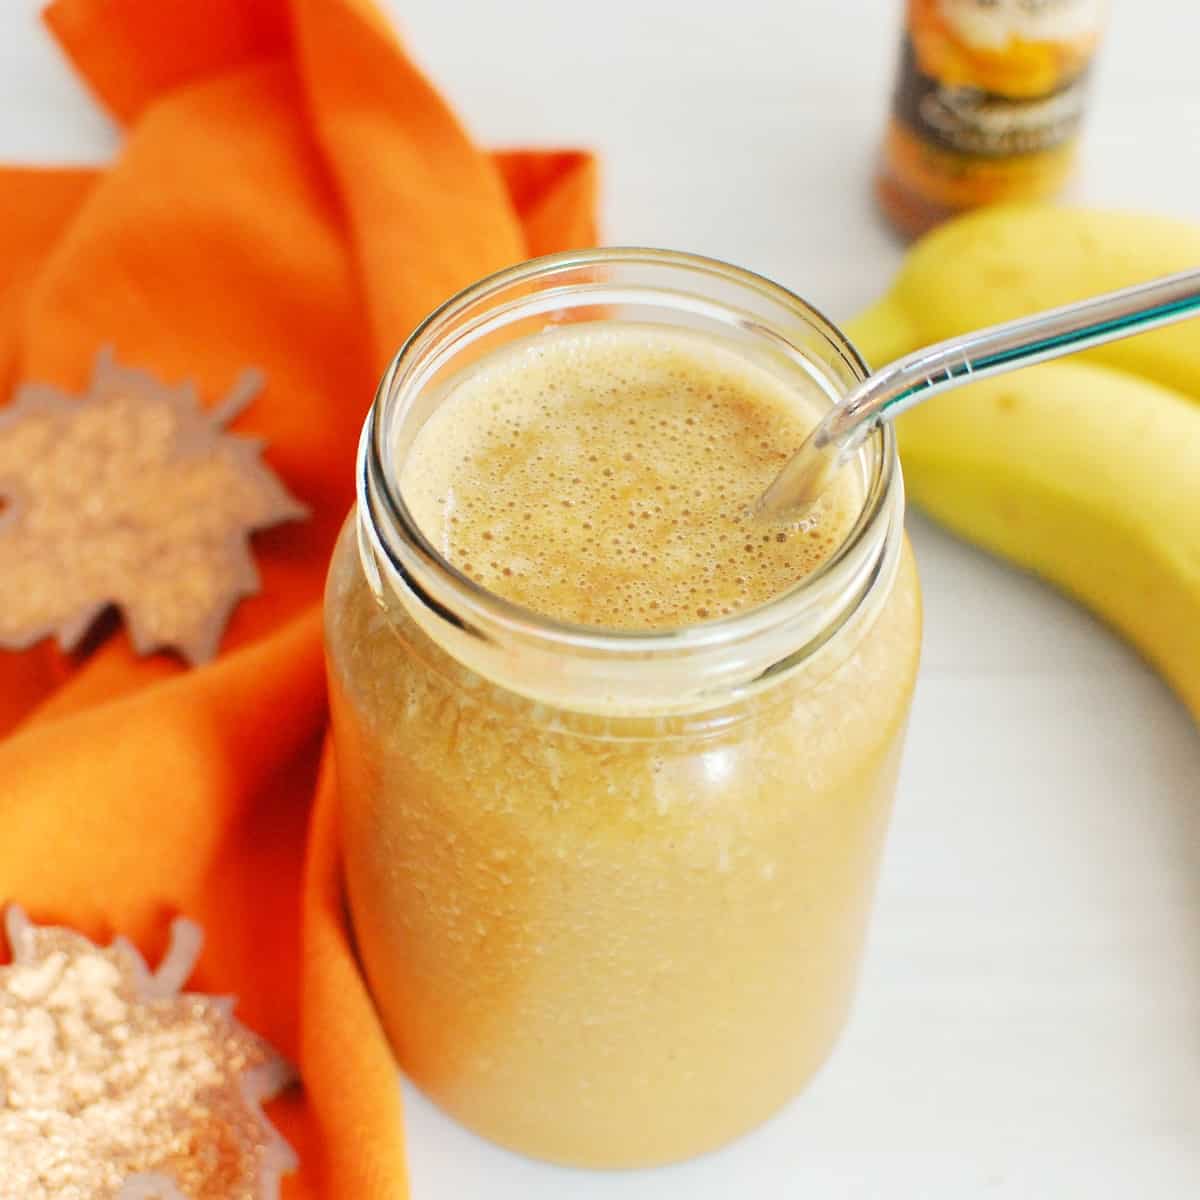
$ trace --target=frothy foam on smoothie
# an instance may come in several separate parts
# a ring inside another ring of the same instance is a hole
[[[565,328],[516,343],[463,375],[418,435],[405,461],[401,483],[406,502],[424,533],[456,567],[496,594],[558,620],[619,629],[656,629],[701,623],[763,603],[792,587],[832,554],[858,513],[862,494],[847,470],[802,522],[768,525],[749,518],[749,508],[818,419],[827,402],[815,382],[796,374],[784,379],[716,337],[660,326],[607,322]]]

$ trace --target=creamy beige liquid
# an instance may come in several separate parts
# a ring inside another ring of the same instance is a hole
[[[327,591],[329,676],[342,814],[346,886],[359,950],[384,1025],[406,1072],[470,1129],[527,1154],[573,1163],[634,1166],[684,1157],[716,1146],[761,1121],[797,1092],[827,1054],[847,1011],[918,658],[920,615],[915,573],[906,549],[897,573],[824,650],[755,693],[702,713],[600,716],[554,709],[471,673],[395,604],[383,611],[366,584],[352,522],[338,545]],[[850,480],[807,527],[760,531],[743,514],[816,417],[808,384],[783,381],[726,342],[648,327],[600,324],[566,329],[483,358],[458,382],[415,441],[401,472],[405,497],[425,532],[457,566],[497,593],[559,619],[632,629],[698,623],[769,600],[808,574],[844,533],[860,502]]]
[[[840,541],[862,501],[848,472],[801,525],[765,526],[748,518],[749,509],[819,417],[824,400],[816,385],[793,375],[788,382],[713,338],[664,327],[611,323],[544,335],[496,356],[458,385],[419,434],[404,471],[402,489],[418,523],[449,560],[488,589],[541,613],[570,622],[620,628],[676,627],[713,619],[772,599],[812,571]]]

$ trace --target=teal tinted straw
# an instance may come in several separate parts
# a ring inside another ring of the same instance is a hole
[[[1080,351],[1200,314],[1200,270],[1192,270],[946,340],[901,358],[879,370],[831,408],[760,499],[756,511],[761,516],[778,518],[803,511],[824,489],[831,475],[877,426],[927,398],[963,384]]]

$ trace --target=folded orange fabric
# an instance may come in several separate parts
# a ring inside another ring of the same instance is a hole
[[[192,670],[169,653],[138,658],[121,628],[85,654],[67,655],[47,641],[21,653],[0,651],[0,902],[18,902],[37,922],[67,924],[98,940],[124,933],[154,963],[164,951],[170,919],[181,912],[204,926],[207,940],[192,989],[238,996],[238,1016],[298,1065],[304,1085],[267,1109],[302,1161],[284,1196],[393,1200],[408,1193],[399,1094],[394,1067],[352,954],[339,893],[335,779],[323,755],[325,713],[319,604],[327,557],[352,500],[356,438],[382,367],[418,319],[450,293],[488,271],[535,254],[594,240],[594,162],[581,152],[482,154],[365,0],[56,0],[46,20],[93,90],[127,129],[119,160],[105,172],[1,169],[0,412],[20,382],[34,381],[81,393],[101,347],[171,383],[193,379],[204,404],[215,405],[246,366],[263,370],[267,385],[232,426],[267,441],[266,460],[312,515],[254,538],[261,592],[238,605],[215,662]]]

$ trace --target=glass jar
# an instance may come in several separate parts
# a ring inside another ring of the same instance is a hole
[[[666,1162],[713,1148],[760,1122],[799,1090],[829,1052],[847,1012],[894,785],[920,647],[920,605],[915,571],[903,532],[903,490],[891,429],[876,431],[847,468],[861,476],[862,509],[842,544],[817,572],[762,607],[667,632],[620,632],[561,624],[492,595],[447,562],[414,524],[399,487],[405,455],[457,372],[514,339],[566,321],[645,320],[715,332],[773,370],[817,382],[831,402],[866,374],[860,358],[829,321],[782,288],[748,272],[690,255],[640,250],[603,250],[537,259],[482,281],[448,302],[413,333],[384,376],[360,446],[358,502],[335,551],[326,598],[330,692],[342,815],[345,882],[362,964],[399,1062],[419,1087],[470,1129],[518,1151],[561,1162],[612,1167]]]

